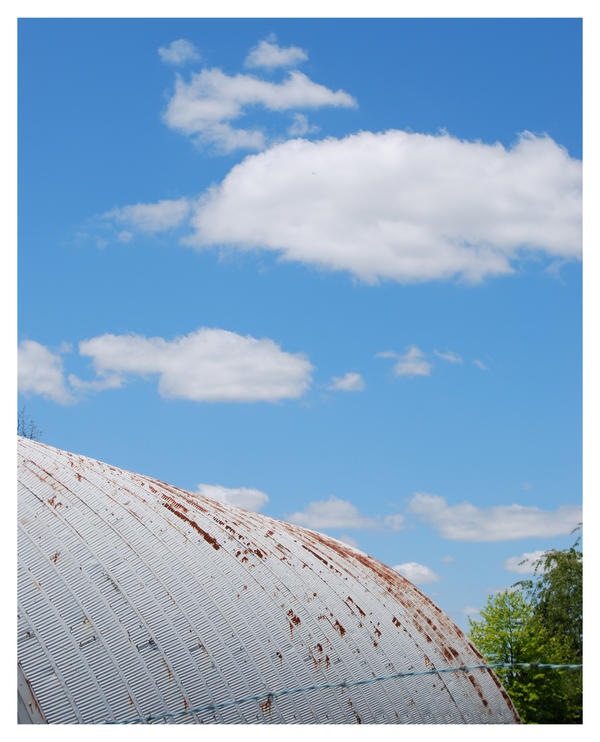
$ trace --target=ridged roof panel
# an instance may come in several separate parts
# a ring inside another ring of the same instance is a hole
[[[460,629],[414,585],[384,564],[330,537],[258,514],[223,504],[159,481],[25,439],[19,439],[19,665],[42,718],[51,723],[83,723],[130,719],[226,702],[265,693],[329,683],[363,680],[399,672],[480,664],[483,659]],[[519,718],[494,673],[484,669],[390,680],[347,688],[317,689],[175,718],[176,723],[214,722],[229,723],[513,723]]]

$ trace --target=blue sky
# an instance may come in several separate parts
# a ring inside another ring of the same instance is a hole
[[[508,559],[570,544],[581,501],[581,26],[578,20],[267,20],[54,20],[19,22],[19,401],[43,431],[44,442],[330,533],[403,570],[462,626],[490,593],[521,578]]]

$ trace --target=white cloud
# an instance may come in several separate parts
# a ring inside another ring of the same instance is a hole
[[[526,552],[521,555],[508,558],[504,563],[504,567],[509,571],[521,574],[531,574],[535,572],[535,567],[537,562],[544,554],[546,550],[539,550],[532,552]]]
[[[488,368],[481,360],[477,359],[476,358],[473,362],[479,369],[484,371],[488,370]]]
[[[452,351],[448,350],[444,352],[440,352],[436,350],[434,350],[435,355],[442,359],[452,363],[456,363],[463,364],[463,359],[459,355]]]
[[[80,354],[91,357],[96,371],[102,377],[112,373],[119,375],[132,374],[144,376],[155,374],[159,375],[158,391],[164,397],[209,402],[238,402],[273,401],[299,397],[310,387],[312,366],[304,357],[282,351],[276,343],[269,339],[256,339],[220,329],[202,328],[185,336],[169,341],[159,337],[148,338],[140,335],[119,335],[105,334],[79,343]]]
[[[124,385],[124,380],[122,376],[118,374],[101,374],[99,378],[89,381],[83,380],[71,373],[68,378],[70,385],[73,389],[84,393],[90,391],[96,392],[108,389],[120,388]]]
[[[427,566],[414,562],[409,562],[393,566],[393,569],[401,574],[413,583],[421,585],[434,583],[440,580],[442,578]]]
[[[342,377],[332,377],[332,382],[328,388],[329,390],[344,391],[360,391],[364,390],[365,386],[364,380],[359,373],[349,372]]]
[[[424,359],[424,353],[416,346],[413,345],[407,348],[407,352],[404,355],[389,351],[378,353],[376,357],[385,358],[393,358],[397,359],[393,369],[395,375],[402,376],[400,375],[416,376],[423,375],[427,376],[430,375],[432,364]]]
[[[259,511],[268,503],[269,499],[268,495],[260,490],[242,487],[240,488],[229,488],[219,485],[198,484],[197,491],[202,496],[230,505],[248,510]]]
[[[445,563],[451,563],[455,561],[455,558],[452,556],[448,555],[441,558],[441,561]]]
[[[190,211],[190,203],[185,197],[177,200],[162,200],[155,203],[139,203],[118,208],[104,214],[104,218],[126,223],[137,230],[150,233],[164,231],[180,226],[184,222]],[[121,231],[118,236],[119,241],[126,242],[131,238],[131,233],[127,231]]]
[[[278,46],[276,42],[276,37],[272,36],[267,40],[261,40],[250,52],[244,63],[246,67],[259,67],[272,68],[286,66],[293,66],[308,59],[307,53],[302,49],[296,46],[282,47]]]
[[[399,514],[391,514],[384,517],[379,516],[372,518],[364,515],[349,501],[330,495],[328,500],[310,502],[304,510],[296,512],[285,517],[291,522],[316,530],[334,528],[361,529],[390,529],[394,531],[403,530],[405,517]]]
[[[390,528],[395,531],[401,530],[405,528],[405,517],[400,514],[392,514],[385,516],[383,520],[384,526]]]
[[[461,611],[463,615],[468,616],[478,615],[481,611],[479,609],[469,605],[464,607]]]
[[[286,80],[280,83],[265,81],[253,76],[240,74],[230,76],[217,68],[211,68],[192,75],[188,83],[178,76],[175,85],[175,90],[164,115],[165,124],[190,136],[195,135],[200,142],[215,143],[224,153],[240,147],[260,149],[265,146],[265,138],[261,130],[233,129],[229,122],[245,115],[247,107],[262,106],[270,111],[282,112],[299,108],[319,108],[324,106],[349,107],[357,105],[353,97],[341,90],[335,92],[322,85],[316,83],[298,71],[291,71]]]
[[[382,133],[362,132],[339,139],[286,141],[240,162],[199,204],[193,219],[196,231],[189,241],[199,247],[218,244],[245,250],[260,248],[277,252],[282,258],[332,270],[344,270],[367,282],[389,279],[404,282],[460,277],[472,281],[513,272],[513,263],[530,252],[556,257],[579,258],[581,250],[581,164],[549,137],[524,134],[513,147],[461,140],[447,134],[429,135],[393,130]],[[218,70],[206,70],[187,84],[180,80],[166,116],[168,123],[190,134],[205,130],[214,121],[235,118],[247,102],[261,103],[277,111],[296,106],[329,104],[350,105],[353,100],[344,92],[333,93],[295,72],[281,86],[244,77],[228,77]]]
[[[183,65],[189,62],[199,60],[201,56],[193,43],[185,39],[179,39],[172,42],[168,46],[164,46],[159,47],[158,52],[163,62],[174,65]]]
[[[539,537],[551,537],[569,533],[582,519],[581,506],[571,505],[560,506],[555,512],[516,504],[482,509],[466,502],[458,505],[449,506],[443,497],[426,493],[415,493],[409,503],[408,511],[417,515],[425,522],[433,526],[443,538],[460,541],[481,542],[498,541]]]
[[[532,484],[529,482],[525,482],[521,485],[524,490],[528,491],[532,489],[533,489],[533,484]]]
[[[301,113],[295,113],[293,117],[293,121],[287,131],[290,136],[295,137],[300,137],[306,134],[315,132],[319,130],[319,126],[311,125],[309,124],[307,116]]]
[[[311,501],[306,508],[287,517],[289,521],[305,527],[318,530],[332,528],[366,529],[380,527],[375,519],[362,515],[354,505],[350,502],[331,495],[327,501]]]
[[[29,340],[23,340],[20,344],[18,350],[18,389],[24,394],[36,394],[61,404],[68,404],[75,401],[72,395],[66,386],[64,377],[62,360],[59,355],[54,354],[46,347],[35,341]]]

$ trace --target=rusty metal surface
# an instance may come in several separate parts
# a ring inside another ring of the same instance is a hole
[[[220,703],[257,694],[324,683],[361,680],[402,671],[480,664],[482,657],[459,628],[415,586],[387,566],[328,536],[205,498],[168,484],[25,439],[19,439],[19,589],[18,660],[24,679],[39,707],[40,718],[50,723],[85,723],[133,718]],[[422,676],[348,688],[321,689],[179,717],[172,723],[515,723],[519,717],[493,671],[482,669],[469,672]]]

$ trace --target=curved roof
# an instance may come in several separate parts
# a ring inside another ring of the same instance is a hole
[[[346,687],[318,688],[264,699],[265,693],[371,679],[396,673],[482,664],[482,657],[459,628],[415,586],[384,564],[330,537],[261,515],[223,504],[147,477],[25,439],[19,439],[19,617],[18,640],[20,721],[58,723],[122,721],[228,703],[257,695],[259,699],[158,720],[162,722],[291,723],[513,723],[519,718],[495,675],[487,669],[415,676]]]

